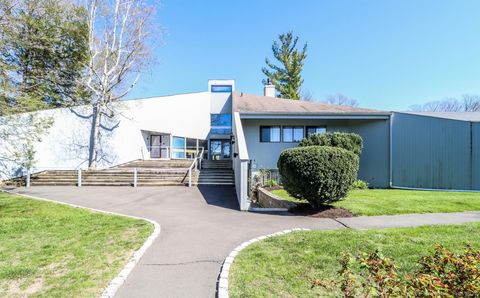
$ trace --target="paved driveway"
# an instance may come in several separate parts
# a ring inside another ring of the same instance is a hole
[[[238,204],[233,187],[158,187],[131,188],[127,187],[39,187],[19,188],[17,192],[109,211],[144,217],[157,221],[162,226],[160,235],[139,262],[118,292],[116,297],[215,297],[216,282],[223,260],[233,248],[245,241],[255,237],[289,228],[298,228],[335,229],[344,227],[336,221],[325,219],[317,219],[285,215],[274,215],[244,212],[238,211]]]
[[[455,224],[480,220],[480,212],[363,217],[339,219],[318,219],[288,215],[251,213],[238,211],[238,204],[233,187],[201,187],[197,188],[177,187],[146,187],[140,188],[118,187],[58,187],[47,187],[18,188],[13,191],[94,208],[153,219],[161,225],[161,233],[128,277],[126,282],[117,293],[117,297],[214,297],[216,292],[216,281],[223,261],[230,251],[243,242],[252,238],[286,229],[297,228],[328,229],[341,229],[347,226],[358,229],[415,226],[433,224]]]

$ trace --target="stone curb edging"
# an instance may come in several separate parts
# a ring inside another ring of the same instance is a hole
[[[103,298],[112,298],[123,284],[130,273],[149,247],[151,246],[154,241],[159,235],[161,231],[161,227],[159,223],[150,219],[146,218],[129,215],[108,211],[87,207],[69,203],[57,201],[53,200],[9,191],[5,190],[0,190],[0,191],[33,199],[64,205],[71,206],[69,207],[84,209],[106,214],[126,217],[136,219],[144,220],[154,225],[154,230],[150,236],[146,240],[141,247],[132,254],[127,263],[116,277],[111,281],[107,287],[102,293],[100,297]]]
[[[218,280],[217,291],[217,298],[229,298],[228,285],[229,270],[234,261],[236,256],[244,249],[250,245],[259,241],[276,236],[279,236],[298,231],[310,231],[310,229],[304,228],[293,228],[270,234],[257,237],[242,243],[230,252],[230,253],[225,259],[223,263],[221,268],[220,273]]]

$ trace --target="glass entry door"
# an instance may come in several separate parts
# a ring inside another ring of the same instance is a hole
[[[210,140],[210,156],[211,160],[217,160],[230,159],[231,157],[231,145],[230,140]]]

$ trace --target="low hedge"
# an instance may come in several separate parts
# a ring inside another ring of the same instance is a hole
[[[362,151],[363,147],[363,141],[360,135],[353,133],[332,132],[334,133],[331,133],[314,134],[302,140],[299,144],[300,147],[313,146],[324,146],[337,147],[345,149],[353,152],[358,155],[360,155]]]
[[[280,155],[277,165],[281,176],[284,189],[291,195],[296,198],[308,201],[312,206],[317,207],[323,204],[328,204],[339,200],[345,197],[352,184],[356,181],[356,177],[359,165],[359,157],[352,152],[342,148],[329,147],[325,146],[309,146],[286,149]]]

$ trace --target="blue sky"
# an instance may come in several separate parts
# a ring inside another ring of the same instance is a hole
[[[157,61],[142,78],[129,97],[133,98],[201,91],[206,91],[208,79],[236,79],[237,91],[261,94],[263,75],[261,71],[266,56],[271,57],[271,44],[278,34],[291,30],[300,37],[301,42],[308,42],[308,55],[303,74],[305,81],[303,87],[313,93],[314,98],[320,100],[331,94],[339,93],[358,99],[361,106],[389,110],[406,110],[410,105],[450,97],[460,97],[463,93],[480,94],[480,1],[442,1],[404,0],[392,1],[332,0],[290,1],[284,0],[266,1],[243,0],[233,1],[208,0],[202,1],[164,0],[158,8],[157,21],[166,31],[162,46],[155,49],[154,56]]]

